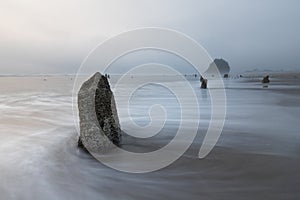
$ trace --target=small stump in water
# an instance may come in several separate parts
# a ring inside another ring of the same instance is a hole
[[[207,89],[207,82],[209,81],[201,76],[200,78],[201,84],[201,89]]]
[[[262,81],[263,84],[270,83],[269,76],[265,76]]]

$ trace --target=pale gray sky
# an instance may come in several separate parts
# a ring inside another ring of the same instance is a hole
[[[254,68],[300,70],[300,61],[299,57],[300,49],[300,0],[294,0],[165,0],[67,0],[26,0],[0,0],[0,74],[4,74],[75,73],[83,60],[90,50],[103,40],[121,32],[138,27],[150,26],[170,28],[184,33],[195,39],[206,48],[211,56],[226,59],[230,64],[233,71],[240,72]]]

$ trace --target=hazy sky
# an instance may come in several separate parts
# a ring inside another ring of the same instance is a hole
[[[300,70],[300,0],[164,0],[62,0],[0,0],[0,74],[69,73],[75,73],[83,60],[91,49],[103,40],[121,32],[138,27],[150,26],[170,28],[184,33],[195,39],[206,48],[212,57],[222,57],[229,62],[233,71],[240,72],[254,68],[273,69],[283,69]]]

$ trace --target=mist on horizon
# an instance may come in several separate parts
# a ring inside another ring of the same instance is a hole
[[[268,0],[262,1],[258,0],[198,1],[194,0],[184,1],[140,1],[136,0],[114,1],[75,1],[68,0],[63,2],[56,0],[39,1],[35,0],[23,1],[19,0],[1,1],[0,14],[1,29],[0,34],[1,69],[0,74],[75,74],[83,60],[93,48],[106,39],[125,31],[143,27],[159,27],[171,29],[181,32],[193,38],[204,47],[213,58],[223,58],[230,63],[232,72],[238,73],[255,69],[266,70],[300,70],[300,61],[298,57],[300,50],[300,1],[295,0],[279,1]],[[129,67],[131,62],[146,62],[148,57],[143,60],[135,61],[135,57],[119,63],[124,67],[119,72]],[[185,65],[175,57],[169,64],[185,71]],[[193,73],[190,69],[185,73]],[[155,59],[159,61],[159,55]],[[167,56],[160,60],[166,60]]]

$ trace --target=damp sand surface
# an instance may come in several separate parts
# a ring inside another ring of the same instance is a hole
[[[199,159],[197,155],[207,129],[210,117],[210,96],[208,90],[201,90],[198,79],[189,80],[198,98],[201,117],[198,133],[192,145],[181,158],[166,168],[148,174],[129,174],[110,169],[76,147],[77,138],[76,116],[74,120],[72,105],[72,91],[75,78],[71,76],[47,77],[0,77],[0,189],[1,199],[7,200],[30,199],[51,200],[76,199],[80,200],[119,199],[237,199],[300,199],[300,136],[299,132],[300,100],[300,82],[296,79],[278,78],[265,89],[258,82],[247,79],[225,79],[227,102],[227,112],[225,124],[221,137],[212,152],[205,159]],[[138,152],[147,152],[163,147],[175,136],[180,120],[180,111],[175,96],[162,87],[151,84],[138,90],[131,99],[130,105],[131,117],[138,125],[145,126],[150,122],[149,107],[153,104],[162,104],[168,114],[164,128],[156,136],[146,139],[135,139],[124,134],[122,148]],[[121,91],[115,95],[122,127],[131,119],[125,117],[127,110],[122,106],[126,91],[132,85],[121,85]],[[167,81],[173,81],[174,86],[177,86],[176,80],[163,79]],[[191,114],[195,108],[189,107]]]

